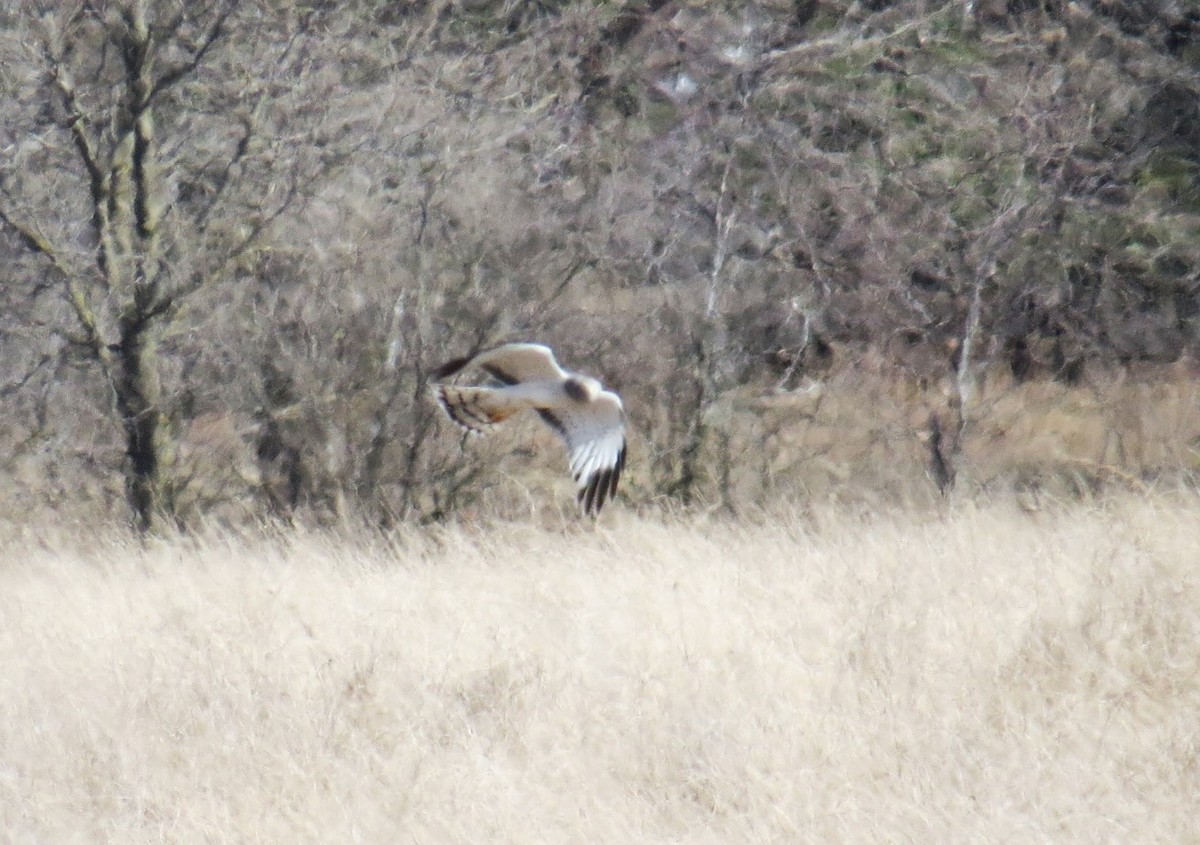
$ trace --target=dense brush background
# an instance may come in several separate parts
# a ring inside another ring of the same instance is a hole
[[[269,512],[325,520],[365,511],[380,524],[445,518],[466,507],[518,514],[563,465],[530,426],[464,449],[427,402],[426,374],[442,360],[506,339],[550,342],[566,363],[600,376],[624,394],[634,434],[625,502],[675,501],[740,507],[791,495],[894,498],[956,488],[1007,487],[1074,495],[1114,482],[1190,476],[1196,465],[1200,260],[1200,12],[1181,0],[662,2],[287,2],[240,0],[39,3],[25,0],[0,13],[0,244],[6,272],[0,321],[0,442],[8,512],[56,509],[186,525],[210,515],[237,522]]]
[[[1200,588],[1196,480],[1200,442],[1200,13],[1189,0],[825,0],[562,2],[558,0],[16,0],[0,10],[0,829],[15,842],[1200,842]],[[428,400],[428,374],[443,360],[508,340],[539,340],[623,394],[630,419],[630,470],[598,525],[577,518],[562,451],[535,418],[465,441]]]

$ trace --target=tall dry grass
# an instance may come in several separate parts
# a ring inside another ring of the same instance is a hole
[[[0,827],[13,842],[611,842],[615,843],[850,842],[1196,842],[1200,832],[1200,497],[1164,494],[1024,512],[1008,503],[958,505],[949,514],[798,512],[746,522],[610,514],[597,530],[490,524],[384,537],[354,532],[161,540],[142,546],[120,537],[10,535],[0,567]]]

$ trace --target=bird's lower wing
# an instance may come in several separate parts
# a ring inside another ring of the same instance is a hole
[[[543,419],[560,435],[567,445],[571,473],[577,485],[577,497],[585,513],[592,515],[598,513],[606,501],[613,498],[625,465],[626,449],[624,414],[619,401],[613,394],[605,392],[584,408],[556,409],[539,412]]]

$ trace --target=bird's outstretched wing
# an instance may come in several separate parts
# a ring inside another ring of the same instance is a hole
[[[578,487],[577,498],[585,513],[591,515],[597,514],[605,502],[614,497],[625,463],[626,445],[624,412],[620,399],[610,391],[602,391],[593,401],[583,406],[539,411],[540,416],[565,441],[568,451],[570,471]]]
[[[455,359],[438,368],[433,374],[435,381],[448,378],[468,368],[475,367],[481,369],[503,384],[515,384],[530,381],[556,381],[566,378],[567,374],[558,364],[551,349],[541,344],[527,343],[510,343],[471,357]]]

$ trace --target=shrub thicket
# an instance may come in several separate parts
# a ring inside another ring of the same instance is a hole
[[[630,496],[738,500],[858,478],[877,490],[929,475],[946,490],[958,478],[1029,474],[1028,463],[1090,464],[1133,476],[1188,467],[1193,409],[1185,400],[1166,447],[1145,460],[1154,409],[1117,416],[1103,411],[1117,385],[1189,385],[1200,329],[1200,13],[1170,0],[1134,4],[813,0],[745,3],[320,2],[137,0],[62,3],[28,0],[0,17],[0,246],[7,269],[0,320],[3,470],[10,507],[65,504],[130,513],[144,527],[158,517],[367,510],[382,521],[434,518],[470,503],[491,486],[517,490],[491,459],[512,441],[462,450],[425,401],[425,375],[441,358],[502,340],[537,337],[624,392],[636,437]],[[1049,427],[1100,427],[1078,447],[1015,455],[985,472],[980,457],[996,457],[994,406],[1014,384],[1044,399],[1033,414],[1068,416]],[[1099,411],[1071,415],[1085,396]]]

